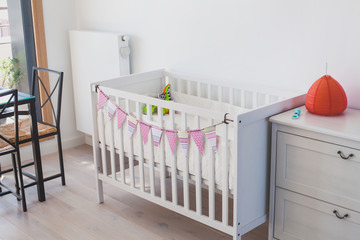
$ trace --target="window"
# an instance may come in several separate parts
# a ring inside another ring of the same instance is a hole
[[[9,20],[8,11],[7,0],[0,0],[0,59],[3,59],[8,57],[12,57],[11,42],[10,31]]]

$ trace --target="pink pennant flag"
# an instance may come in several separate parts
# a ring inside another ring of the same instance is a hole
[[[198,129],[199,130],[193,130],[189,131],[189,132],[198,148],[202,156],[203,154],[203,141],[202,130]]]
[[[210,146],[211,146],[213,151],[216,153],[217,152],[216,139],[217,141],[216,136],[216,130],[215,126],[210,126],[212,127],[208,127],[204,129],[204,132],[209,142]]]
[[[121,127],[125,119],[126,115],[126,114],[121,108],[117,108],[117,125],[118,129]]]
[[[145,145],[148,139],[148,134],[150,129],[150,125],[147,124],[143,122],[139,121],[141,133],[143,140],[143,141]]]
[[[177,132],[176,130],[165,130],[165,133],[167,137],[169,144],[173,154],[174,154],[175,146],[176,142]]]
[[[155,147],[158,147],[160,143],[162,134],[162,129],[158,128],[159,127],[152,126],[152,132],[153,142]]]
[[[135,132],[137,124],[137,122],[138,122],[136,118],[130,115],[128,115],[128,121],[129,135],[130,139],[132,137],[134,132]]]
[[[183,150],[186,157],[188,156],[188,147],[189,135],[187,131],[178,131],[178,136],[180,144],[181,145]]]
[[[111,119],[112,118],[117,108],[117,107],[113,102],[109,100],[107,106],[108,115]]]
[[[99,89],[99,93],[98,106],[98,111],[100,110],[108,99],[108,97],[100,90]]]

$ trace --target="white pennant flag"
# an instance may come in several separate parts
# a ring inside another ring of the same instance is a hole
[[[216,154],[217,150],[217,145],[216,130],[215,126],[211,126],[206,128],[205,127],[204,132],[212,149]]]
[[[188,156],[188,149],[189,137],[189,133],[186,131],[178,131],[178,136],[180,144],[181,145],[183,150],[186,157]]]
[[[153,126],[151,127],[152,131],[152,134],[154,146],[157,147],[159,146],[161,140],[162,132],[163,132],[162,129],[161,129],[157,127]]]
[[[132,137],[134,132],[135,132],[137,125],[138,122],[136,118],[130,115],[128,115],[128,125],[129,135],[130,139]]]
[[[107,107],[108,115],[111,119],[112,118],[117,108],[117,107],[112,101],[108,101]]]

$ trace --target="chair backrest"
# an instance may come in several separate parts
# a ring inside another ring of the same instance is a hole
[[[0,140],[3,144],[12,146],[1,152],[1,155],[5,154],[9,152],[13,152],[14,150],[18,149],[19,142],[18,109],[18,93],[17,89],[11,89],[0,92],[0,119],[13,118],[13,124],[5,124],[8,129],[1,129],[0,134]]]
[[[59,129],[60,125],[61,105],[62,96],[63,78],[63,72],[43,68],[33,67],[33,72],[31,92],[32,95],[36,96],[36,100],[40,102],[41,117],[38,118],[38,121],[53,126],[53,121],[55,122],[55,127]],[[49,108],[51,111],[53,120],[47,119],[45,119],[43,112],[44,108]],[[54,77],[55,81],[52,85],[53,87],[51,88],[48,83],[43,80],[48,79],[53,79]]]

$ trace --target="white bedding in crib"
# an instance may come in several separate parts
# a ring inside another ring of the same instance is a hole
[[[216,127],[218,147],[218,151],[215,155],[215,182],[221,190],[222,178],[222,165],[223,151],[224,149],[222,141],[223,141],[222,135],[224,134],[225,125],[221,124]],[[148,142],[144,145],[141,135],[139,124],[132,138],[133,144],[133,153],[139,157],[142,145],[144,153],[144,158],[149,162],[151,155],[151,143],[150,143],[152,136],[150,130],[148,138]],[[111,131],[113,132],[115,148],[119,149],[121,132],[117,129],[116,118],[110,120],[106,112],[106,108],[103,108],[105,127],[105,141],[108,146],[111,138]],[[235,164],[234,159],[236,149],[234,149],[233,141],[235,135],[233,125],[229,124],[228,134],[229,158],[229,187],[232,191],[235,176],[234,168]],[[206,136],[204,134],[203,139],[204,154],[201,156],[202,164],[202,179],[209,180],[211,166],[210,166],[213,153],[212,149],[207,140]],[[189,146],[188,150],[189,158],[189,173],[195,176],[197,159],[198,159],[199,151],[193,139],[189,135]],[[171,150],[165,133],[163,132],[161,141],[165,143],[165,155],[166,165],[171,167],[174,156]],[[177,161],[177,170],[183,171],[186,157],[177,139],[176,149]],[[130,151],[130,140],[128,132],[128,125],[126,120],[122,127],[124,143],[124,151],[128,154]],[[204,101],[199,104],[208,106],[212,104],[214,110],[227,110],[222,105],[215,106],[211,100]],[[154,161],[160,164],[161,158],[160,147],[154,147]],[[177,113],[175,115],[175,129],[181,130],[182,122],[181,115]],[[187,121],[188,129],[197,129],[194,117],[188,116]],[[171,123],[169,115],[167,114],[163,116],[165,129],[171,129]],[[201,118],[200,121],[200,126],[203,127],[209,126],[209,119]],[[142,117],[144,122],[146,122],[147,115],[143,115]],[[157,116],[153,116],[153,121],[156,122]],[[192,101],[188,97],[185,102]],[[178,97],[175,101],[183,100]],[[111,121],[113,121],[113,128],[111,128]],[[222,111],[218,113],[222,116],[223,112]]]

